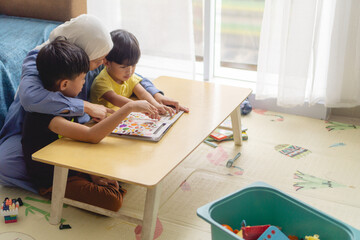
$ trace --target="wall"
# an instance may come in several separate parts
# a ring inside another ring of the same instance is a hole
[[[290,114],[304,116],[312,118],[327,120],[329,118],[330,114],[330,109],[327,108],[323,105],[319,104],[313,105],[315,106],[310,106],[306,103],[305,106],[299,106],[290,108],[280,107],[276,105],[276,99],[259,100],[255,100],[255,95],[251,94],[249,98],[250,103],[252,104],[253,108],[263,109],[276,112],[280,112]]]
[[[289,108],[280,107],[276,105],[276,99],[260,100],[255,100],[254,94],[251,94],[249,98],[250,102],[254,108],[263,109],[270,111],[278,112],[309,117],[312,118],[333,121],[337,121],[351,124],[360,125],[360,106],[355,107],[351,108],[327,108],[323,105],[319,104],[312,106],[305,104],[305,106]]]

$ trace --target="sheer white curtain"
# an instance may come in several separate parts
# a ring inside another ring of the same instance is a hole
[[[142,54],[141,58],[137,67],[137,72],[146,76],[148,71],[157,72],[161,75],[170,74],[173,72],[180,72],[182,77],[193,78],[195,74],[195,61],[194,36],[192,14],[192,4],[191,0],[154,0],[150,1],[136,0],[106,0],[102,1],[94,0],[88,0],[88,13],[98,16],[108,24],[110,30],[121,28],[130,31],[136,36],[139,41]]]
[[[87,13],[98,17],[106,24],[110,31],[121,28],[121,1],[119,0],[101,0],[103,1],[96,0],[87,0]]]
[[[290,1],[274,0],[266,0],[260,40],[258,64],[258,78],[256,88],[256,99],[276,98],[279,106],[290,106],[303,105],[306,101],[311,104],[323,103],[328,107],[351,107],[360,105],[360,7],[358,0],[294,0]]]

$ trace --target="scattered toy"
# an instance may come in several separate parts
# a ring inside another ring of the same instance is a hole
[[[19,202],[19,206],[23,206],[24,205],[21,198],[20,197],[16,200]]]
[[[244,141],[248,140],[248,136],[246,132],[247,131],[242,131],[242,140]]]
[[[1,210],[0,213],[3,217],[4,215],[5,223],[10,223],[17,222],[17,217],[18,213],[19,203],[16,199],[13,199],[5,198],[1,206]]]
[[[71,229],[71,226],[69,224],[65,224],[61,223],[59,227],[60,230],[67,229]]]
[[[220,141],[231,137],[233,136],[233,131],[229,130],[226,130],[218,128],[210,134],[210,138],[211,137],[216,140]]]
[[[240,151],[238,154],[237,152],[237,155],[233,158],[228,160],[226,164],[227,169],[228,168],[232,167],[233,164],[241,155]]]
[[[215,143],[211,142],[207,140],[204,140],[204,143],[214,148],[216,148],[218,145]]]

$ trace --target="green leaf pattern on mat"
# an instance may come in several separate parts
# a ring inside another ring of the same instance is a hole
[[[359,129],[360,127],[352,124],[349,124],[337,122],[327,122],[327,121],[325,122],[331,125],[326,126],[326,128],[328,131],[337,130],[355,129]]]
[[[51,213],[36,207],[26,202],[23,202],[24,206],[26,207],[25,212],[25,216],[28,216],[29,212],[33,214],[35,214],[35,212],[37,212],[43,215],[48,222],[49,220],[50,214]],[[51,204],[51,201],[49,200],[45,200],[37,199],[29,197],[24,198],[27,200],[34,201],[47,204]],[[62,218],[60,222],[63,223],[66,221],[66,220]],[[66,206],[64,205],[64,207],[68,207]]]
[[[295,184],[293,185],[296,189],[296,191],[300,190],[301,189],[309,189],[326,188],[345,187],[347,187],[345,185],[341,184],[331,181],[319,178],[316,177],[311,175],[305,174],[299,171],[298,171],[294,174],[294,178],[299,179],[300,179],[304,182],[295,182]]]

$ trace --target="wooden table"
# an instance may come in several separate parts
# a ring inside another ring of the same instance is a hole
[[[59,224],[62,214],[62,207],[64,203],[109,216],[121,217],[128,221],[143,225],[142,232],[142,239],[153,239],[161,192],[161,181],[166,176],[178,165],[217,127],[231,114],[235,144],[241,145],[241,137],[240,104],[251,93],[250,89],[215,84],[211,83],[168,77],[161,77],[154,80],[154,84],[168,96],[179,101],[181,104],[190,108],[190,113],[184,114],[172,127],[158,143],[107,136],[98,144],[83,143],[65,138],[60,139],[33,154],[33,160],[54,165],[54,176],[50,218],[50,224]],[[147,191],[143,219],[139,219],[122,215],[121,211],[115,212],[72,200],[64,197],[67,177],[69,169],[100,176],[146,187]]]

